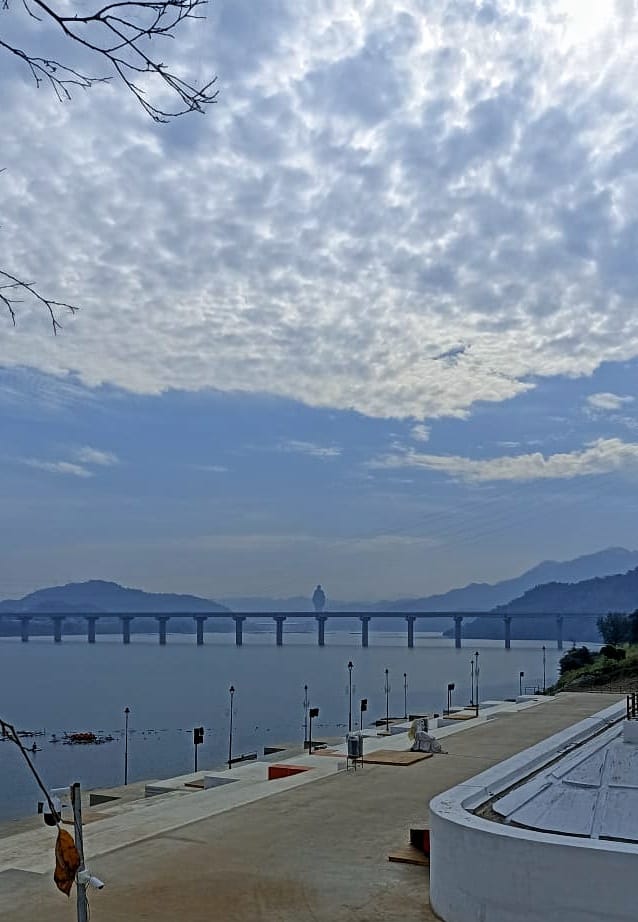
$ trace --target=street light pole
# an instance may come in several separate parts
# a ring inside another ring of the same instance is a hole
[[[542,646],[543,660],[543,693],[547,692],[546,691],[546,649],[545,645]]]
[[[472,657],[471,661],[471,692],[470,707],[474,706],[474,660]]]
[[[475,653],[475,666],[474,671],[476,687],[476,702],[475,700],[476,717],[480,716],[479,715],[479,653],[477,650]]]
[[[128,731],[130,708],[127,706],[124,711],[125,717],[125,743],[124,766],[124,785],[126,786],[128,783]]]
[[[385,686],[386,708],[386,732],[390,733],[389,732],[389,693],[390,689],[389,680],[389,670],[387,667],[385,670]]]
[[[308,739],[308,709],[309,705],[308,690],[308,686],[306,683],[304,686],[304,704],[303,702],[304,710],[304,752],[307,747]]]
[[[353,665],[352,661],[348,661],[347,667],[349,672],[349,702],[348,725],[348,733],[352,732],[352,675]]]
[[[406,721],[408,716],[407,709],[407,673],[404,672],[403,676],[404,680],[404,718]]]
[[[233,702],[235,690],[234,686],[232,684],[229,689],[230,699],[229,731],[229,744],[228,767],[230,770],[232,766],[232,748],[233,726]]]

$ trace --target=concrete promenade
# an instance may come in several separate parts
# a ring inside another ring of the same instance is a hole
[[[448,752],[411,766],[366,766],[356,772],[336,772],[337,760],[326,756],[299,756],[289,761],[315,766],[313,771],[283,781],[246,783],[191,794],[169,794],[113,809],[98,807],[103,818],[94,817],[85,830],[91,870],[108,883],[103,891],[90,891],[92,922],[172,921],[179,919],[236,922],[418,922],[434,918],[428,908],[428,874],[425,868],[388,863],[388,852],[407,843],[409,825],[426,820],[430,798],[620,699],[617,695],[563,694],[510,714],[504,709],[492,720],[480,719],[436,732]],[[75,900],[63,897],[52,885],[54,829],[40,828],[0,840],[0,922],[75,920]],[[405,735],[372,741],[365,747],[408,749]],[[253,772],[256,780],[259,768],[254,764],[227,772],[227,777]]]

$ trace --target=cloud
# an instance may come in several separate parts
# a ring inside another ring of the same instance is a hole
[[[76,453],[77,460],[84,464],[102,466],[111,466],[119,463],[119,460],[115,454],[110,452],[99,450],[86,446],[79,449]]]
[[[638,443],[624,443],[619,438],[593,440],[580,450],[545,456],[539,452],[510,456],[503,456],[486,460],[476,460],[461,456],[425,454],[409,451],[401,455],[392,455],[371,463],[375,468],[410,468],[442,472],[455,478],[470,482],[509,481],[531,481],[553,479],[568,479],[638,468]]]
[[[278,446],[280,451],[304,454],[313,457],[324,459],[329,459],[341,456],[341,448],[334,446],[322,446],[312,442],[297,440],[288,440],[283,442]]]
[[[623,405],[634,401],[634,397],[628,395],[623,396],[605,392],[589,395],[587,398],[587,404],[592,408],[596,410],[607,410],[611,411],[620,409]]]
[[[64,460],[50,461],[32,458],[23,459],[23,463],[30,467],[52,473],[65,474],[83,478],[93,477],[94,473],[90,468],[117,465],[120,461],[114,453],[100,450],[87,446],[75,450],[72,454],[74,461]]]
[[[53,461],[49,462],[37,459],[25,459],[23,463],[30,467],[51,473],[69,475],[82,478],[88,478],[93,476],[92,472],[82,465],[65,461]]]
[[[205,472],[214,473],[224,473],[228,472],[228,467],[221,465],[210,465],[199,464],[195,465],[192,465],[193,469]]]
[[[423,424],[418,424],[413,426],[411,430],[411,435],[414,440],[422,442],[426,442],[429,440],[431,431],[429,427]]]
[[[262,392],[373,416],[418,419],[466,415],[477,401],[501,402],[531,389],[537,376],[590,375],[601,363],[638,357],[635,190],[638,123],[632,117],[638,68],[638,15],[634,5],[550,0],[481,4],[459,0],[301,4],[296,0],[263,0],[258,18],[251,0],[215,0],[206,21],[194,23],[167,51],[180,74],[219,73],[220,102],[205,118],[189,117],[169,126],[154,126],[122,89],[105,83],[63,105],[44,87],[37,91],[20,62],[0,53],[3,114],[0,247],[5,265],[59,299],[83,306],[54,340],[42,310],[22,304],[15,331],[7,320],[0,343],[0,364],[30,367],[95,386],[106,384],[149,395],[173,389]],[[37,27],[17,2],[2,18],[16,38]],[[42,33],[39,53],[47,55],[49,37]]]

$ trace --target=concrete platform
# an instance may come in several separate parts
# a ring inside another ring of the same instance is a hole
[[[387,855],[406,844],[410,826],[421,817],[426,820],[429,798],[620,699],[602,694],[565,694],[541,702],[502,705],[496,720],[471,720],[435,731],[449,752],[403,770],[390,766],[367,766],[356,772],[336,771],[346,749],[330,757],[294,755],[294,763],[312,766],[314,771],[275,781],[264,781],[265,763],[252,763],[221,774],[238,778],[243,782],[201,791],[184,787],[157,797],[98,807],[107,817],[87,825],[86,838],[90,869],[107,882],[104,890],[90,893],[93,920],[120,922],[143,920],[167,922],[183,916],[193,922],[273,922],[420,922],[434,918],[427,908],[427,870],[389,862]],[[75,919],[75,905],[56,890],[52,880],[54,831],[44,827],[0,839],[0,922],[46,919],[50,922]],[[366,739],[365,748],[407,750],[407,736]]]

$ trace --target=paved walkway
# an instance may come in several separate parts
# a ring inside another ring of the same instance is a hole
[[[427,907],[427,870],[387,862],[387,855],[395,846],[406,844],[409,824],[426,818],[429,798],[618,700],[617,696],[594,694],[564,694],[516,714],[501,714],[495,720],[464,727],[444,740],[448,753],[411,766],[368,766],[356,772],[326,772],[325,777],[222,812],[196,820],[196,806],[213,803],[215,791],[173,798],[185,811],[174,826],[117,848],[113,830],[103,839],[98,828],[108,821],[94,822],[94,843],[107,842],[106,853],[96,854],[90,862],[91,869],[108,883],[104,891],[90,891],[93,922],[134,922],[138,920],[206,922],[417,922],[434,918]],[[47,872],[7,870],[10,841],[5,839],[0,844],[0,922],[43,919],[52,922],[75,919],[74,893],[69,901],[55,890],[52,880],[52,851]],[[26,839],[14,846],[19,866],[24,867]],[[164,809],[154,800],[145,802],[149,817]],[[121,813],[119,830],[125,843],[125,813]]]

